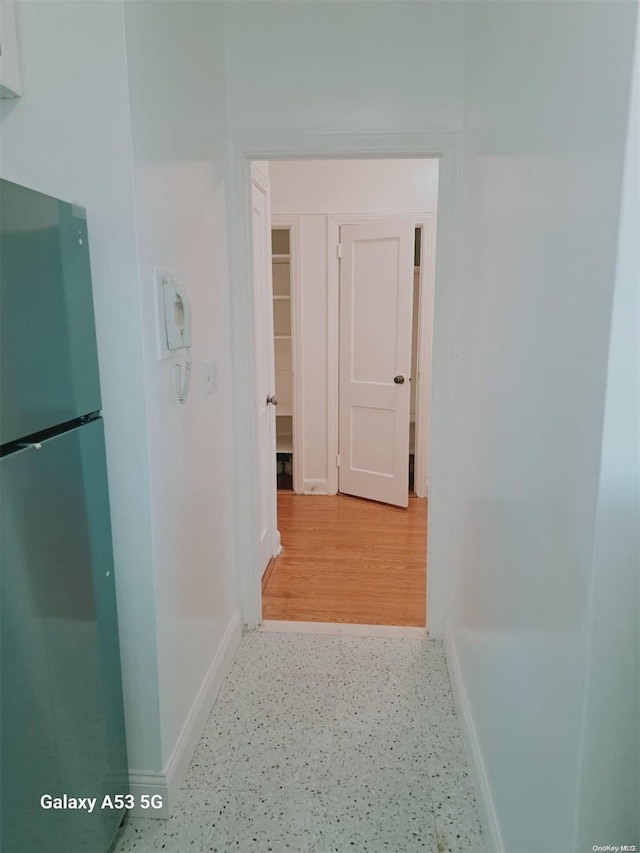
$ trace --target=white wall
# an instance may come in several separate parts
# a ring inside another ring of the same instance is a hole
[[[350,131],[452,130],[462,126],[464,9],[462,3],[428,2],[289,3],[278,0],[266,3],[258,2],[226,3],[226,41],[229,127],[236,133],[257,129],[282,131],[295,129],[307,132]]]
[[[2,51],[0,55],[0,92],[3,97],[14,97],[21,94],[22,89],[15,22],[15,5],[13,0],[3,0],[0,4],[0,33],[2,40]]]
[[[458,302],[452,486],[453,509],[450,623],[452,638],[487,779],[495,821],[508,853],[573,850],[578,787],[594,532],[612,296],[615,277],[619,211],[635,10],[631,4],[564,4],[484,3],[470,5],[466,85],[463,287]],[[619,673],[632,662],[632,651],[623,643]],[[621,843],[598,835],[587,843]],[[598,664],[608,659],[608,645],[603,642]],[[612,795],[624,789],[625,779],[618,777]]]
[[[213,3],[150,2],[125,4],[126,43],[129,72],[135,201],[148,414],[154,562],[156,594],[163,766],[169,766],[185,746],[186,730],[198,713],[199,694],[211,688],[211,667],[235,615],[233,423],[230,375],[230,342],[224,182],[225,130],[224,54],[221,5]],[[177,401],[174,384],[174,358],[158,359],[156,307],[152,268],[172,270],[182,280],[193,311],[191,389],[185,406]],[[203,361],[216,360],[218,386],[214,395],[204,396]]]
[[[298,224],[298,248],[300,277],[298,291],[300,302],[300,358],[296,368],[301,372],[300,386],[302,399],[298,404],[303,437],[302,466],[303,492],[336,493],[331,481],[330,466],[334,466],[335,452],[327,449],[331,429],[330,418],[335,416],[335,407],[329,406],[330,372],[336,369],[337,352],[330,352],[331,341],[337,341],[337,329],[332,336],[329,326],[337,319],[329,316],[328,238],[327,216],[355,215],[372,216],[410,215],[416,213],[436,213],[439,163],[435,160],[318,160],[272,161],[270,167],[273,215],[294,215]]]
[[[640,231],[639,201],[640,189],[640,111],[639,107],[640,61],[640,28],[636,32],[635,91],[629,125],[608,369],[602,456],[596,519],[593,572],[589,618],[585,713],[582,732],[581,777],[574,850],[589,850],[602,839],[620,839],[621,844],[637,844],[640,837],[640,643],[638,614],[640,549],[640,310],[638,238]]]
[[[162,765],[158,698],[147,420],[131,177],[131,149],[122,5],[118,2],[30,2],[16,3],[18,37],[24,95],[17,101],[1,101],[2,177],[55,196],[84,204],[87,208],[109,480],[129,760],[132,767],[158,771]]]
[[[276,214],[362,214],[397,215],[436,211],[438,184],[438,160],[421,159],[391,160],[370,159],[366,160],[305,160],[275,161],[271,163],[272,201],[272,212]]]

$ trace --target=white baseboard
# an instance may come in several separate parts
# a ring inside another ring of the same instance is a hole
[[[162,772],[141,772],[133,771],[129,773],[130,789],[135,798],[136,807],[128,813],[131,818],[144,817],[169,818],[187,774],[188,768],[222,683],[231,665],[235,651],[242,634],[242,621],[240,611],[236,610],[230,620],[220,645],[188,715],[168,762]],[[141,809],[139,805],[141,794],[160,795],[163,804],[161,809]]]
[[[330,623],[274,620],[264,620],[259,627],[259,631],[278,633],[296,633],[330,635],[378,637],[397,638],[420,638],[426,636],[426,628],[422,627],[373,625],[354,623]]]
[[[328,488],[328,479],[303,479],[303,494],[323,494],[325,495],[329,493]]]
[[[150,817],[167,820],[170,816],[170,808],[168,787],[165,772],[148,772],[134,771],[129,773],[129,789],[134,798],[135,807],[128,812],[128,816],[134,818],[145,818]],[[142,795],[147,795],[152,803],[158,801],[162,803],[161,808],[154,808],[142,809],[140,805]]]
[[[491,853],[504,853],[504,847],[498,820],[471,709],[464,684],[452,630],[448,619],[445,623],[444,639],[444,648],[457,712],[470,761],[477,804],[487,851]]]

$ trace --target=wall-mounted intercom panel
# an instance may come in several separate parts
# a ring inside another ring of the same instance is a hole
[[[167,272],[156,271],[156,281],[159,288],[158,298],[159,308],[160,341],[162,354],[166,355],[175,350],[191,347],[191,311],[188,297],[180,280]]]
[[[171,355],[182,349],[187,349],[187,358],[184,368],[184,378],[180,361],[175,361],[175,378],[177,398],[181,404],[185,403],[188,394],[191,368],[191,359],[189,349],[191,345],[191,310],[189,300],[181,281],[170,273],[158,270],[154,270],[157,292],[159,331],[159,347],[161,359]]]

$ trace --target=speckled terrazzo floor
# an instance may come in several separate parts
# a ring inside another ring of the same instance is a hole
[[[365,853],[427,851],[435,853],[485,851],[441,642],[425,640],[254,633],[243,637],[194,756],[178,806],[170,820],[136,819],[124,823],[114,853],[239,851],[243,853],[326,851]]]

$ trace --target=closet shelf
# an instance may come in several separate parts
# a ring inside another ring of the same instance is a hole
[[[284,295],[273,295],[273,300],[276,301],[281,301],[290,300],[291,296],[288,294]]]
[[[276,441],[276,449],[277,453],[293,453],[293,448],[292,435],[288,434],[285,435],[277,436]]]
[[[290,254],[272,254],[272,263],[278,263],[283,264],[290,263],[291,258]]]
[[[292,407],[291,403],[287,402],[287,403],[280,402],[276,408],[276,416],[284,417],[282,416],[291,417],[292,415]]]

